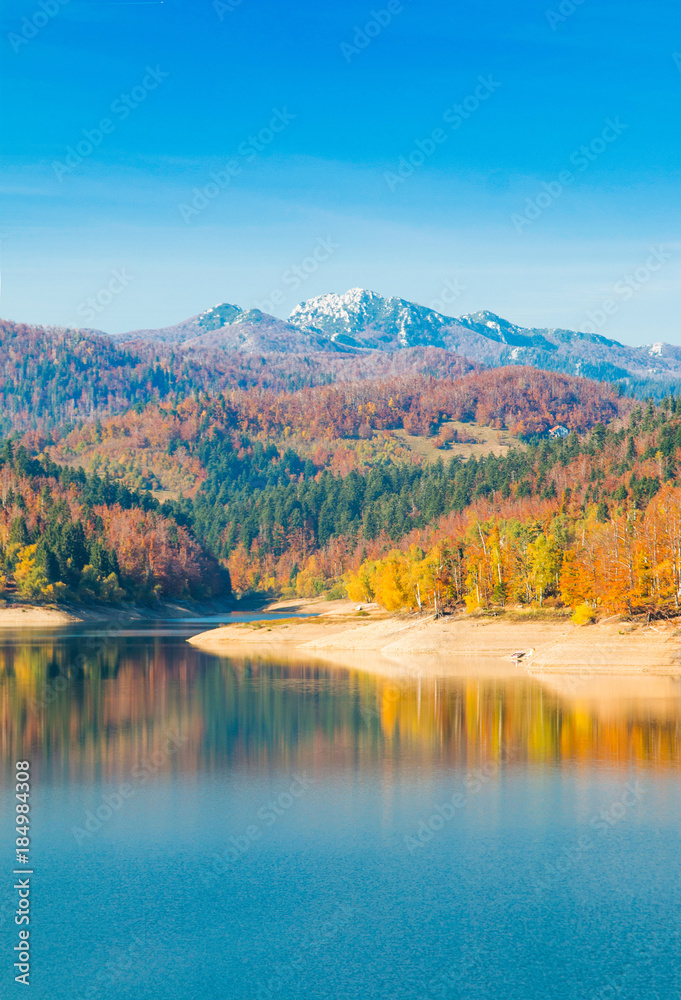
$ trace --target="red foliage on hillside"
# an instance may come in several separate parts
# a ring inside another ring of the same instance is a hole
[[[312,352],[304,354],[277,353],[255,354],[215,348],[185,350],[180,346],[141,342],[119,345],[108,336],[91,331],[45,328],[0,320],[0,432],[31,429],[43,434],[64,423],[90,421],[125,412],[129,407],[154,401],[171,401],[175,404],[199,391],[218,392],[225,389],[263,389],[279,392],[304,386],[391,376],[414,371],[440,377],[459,377],[477,367],[458,355],[434,348],[416,348],[391,354],[375,351],[352,353]]]
[[[481,424],[507,428],[515,434],[545,433],[553,424],[563,424],[571,430],[586,430],[599,422],[606,423],[632,408],[629,400],[619,398],[615,389],[609,385],[526,367],[507,367],[468,375],[458,380],[436,379],[420,375],[304,389],[298,392],[275,395],[256,391],[227,393],[226,402],[239,428],[249,434],[280,434],[287,429],[313,439],[362,436],[363,431],[402,428],[413,434],[429,434],[444,420],[475,421]]]
[[[232,431],[255,437],[279,437],[297,433],[309,440],[363,437],[375,430],[388,430],[403,427],[412,434],[430,434],[444,420],[472,421],[496,427],[505,427],[515,434],[545,433],[553,424],[564,424],[569,430],[584,431],[600,422],[606,424],[631,410],[632,402],[605,384],[525,367],[511,367],[470,374],[459,380],[437,379],[419,375],[305,388],[295,392],[276,394],[262,389],[232,390],[216,396],[187,400],[177,405],[148,406],[140,415],[133,411],[99,425],[86,425],[68,435],[65,443],[73,450],[80,444],[90,446],[107,439],[125,438],[131,447],[165,446],[173,439],[193,443],[218,431]]]

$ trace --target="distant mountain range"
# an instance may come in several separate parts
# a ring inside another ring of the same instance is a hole
[[[175,326],[157,330],[139,330],[114,337],[120,343],[142,342],[175,345],[184,353],[221,350],[250,354],[276,354],[394,352],[407,348],[433,347],[457,354],[477,364],[487,366],[522,365],[607,381],[665,381],[681,379],[681,347],[660,343],[634,349],[606,337],[562,329],[519,327],[487,311],[453,318],[427,308],[396,297],[386,298],[365,289],[352,289],[344,294],[326,294],[297,305],[286,321],[255,310],[243,311],[239,306],[223,303]]]
[[[181,400],[201,391],[211,394],[230,388],[294,391],[300,387],[417,375],[455,380],[476,370],[517,365],[626,385],[628,394],[660,397],[671,389],[681,392],[681,348],[661,343],[635,349],[600,336],[559,329],[526,329],[486,312],[453,318],[399,298],[384,298],[367,290],[353,289],[346,293],[324,295],[299,304],[287,320],[223,303],[174,326],[111,336],[95,330],[42,327],[0,320],[0,433],[30,429],[40,434],[84,420],[91,421],[167,398]]]

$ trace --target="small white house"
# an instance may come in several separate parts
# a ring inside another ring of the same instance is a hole
[[[562,425],[558,425],[550,429],[549,433],[549,437],[553,439],[565,438],[565,437],[569,436],[569,429]]]

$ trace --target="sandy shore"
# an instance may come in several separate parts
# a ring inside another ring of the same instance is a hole
[[[82,621],[77,616],[61,610],[36,606],[20,606],[14,605],[0,609],[0,627],[12,628],[21,627],[48,627]]]
[[[611,619],[600,624],[578,627],[569,622],[538,619],[473,619],[467,616],[449,616],[435,621],[433,616],[391,616],[372,605],[359,611],[349,601],[291,603],[272,606],[269,610],[295,610],[302,614],[318,614],[315,618],[280,621],[266,620],[223,627],[199,634],[188,641],[204,650],[223,655],[235,653],[254,646],[277,647],[323,658],[345,651],[366,654],[380,654],[382,658],[427,654],[442,663],[451,660],[453,670],[460,672],[462,659],[473,657],[512,663],[511,654],[516,650],[535,651],[522,660],[522,666],[531,674],[648,673],[681,676],[681,631],[679,623],[647,626]]]
[[[228,616],[242,610],[234,601],[213,600],[197,602],[161,602],[152,606],[137,604],[77,604],[52,607],[10,604],[0,608],[0,627],[14,628],[21,627],[40,628],[86,622],[95,624],[114,623],[121,625],[136,622],[223,615]],[[269,614],[269,607],[261,613]]]

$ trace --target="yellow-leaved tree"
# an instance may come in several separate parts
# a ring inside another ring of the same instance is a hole
[[[542,606],[547,590],[557,591],[559,584],[559,574],[561,562],[561,551],[554,537],[541,534],[528,545],[528,554],[530,561],[530,572],[533,586],[536,596]]]
[[[416,606],[417,601],[410,585],[410,580],[408,560],[405,554],[399,550],[392,550],[385,559],[379,563],[375,576],[375,600],[389,611],[401,610]]]
[[[19,549],[14,574],[18,592],[20,596],[31,599],[50,598],[54,597],[54,591],[49,582],[42,567],[36,563],[36,556],[37,544],[23,546]]]
[[[345,577],[345,583],[346,591],[350,600],[361,603],[365,602],[370,603],[375,600],[375,579],[376,563],[368,560],[362,563],[357,571],[347,573]]]

